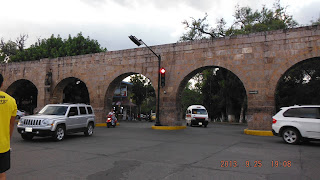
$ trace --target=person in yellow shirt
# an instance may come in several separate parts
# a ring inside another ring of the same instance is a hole
[[[14,127],[15,120],[17,109],[16,100],[9,95],[2,91],[0,91],[0,180],[6,180],[6,176],[5,172],[9,169],[10,169],[10,138],[11,138]],[[2,87],[3,83],[3,77],[1,73],[0,75],[0,88]]]

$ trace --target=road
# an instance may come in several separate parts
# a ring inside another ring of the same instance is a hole
[[[26,180],[77,179],[92,180],[96,179],[125,180],[187,180],[232,179],[283,180],[288,179],[292,180],[319,179],[320,175],[320,142],[313,142],[300,145],[285,145],[280,137],[266,137],[245,135],[243,131],[247,126],[238,125],[209,124],[207,128],[195,127],[188,127],[182,130],[171,131],[151,129],[152,123],[146,122],[120,122],[120,126],[114,128],[96,127],[93,137],[86,137],[81,133],[70,135],[60,142],[55,142],[47,138],[35,138],[31,141],[24,141],[15,130],[12,139],[12,167],[7,173],[8,180]]]

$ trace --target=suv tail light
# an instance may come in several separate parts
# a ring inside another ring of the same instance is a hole
[[[272,123],[275,124],[277,122],[276,118],[275,120],[274,118]]]

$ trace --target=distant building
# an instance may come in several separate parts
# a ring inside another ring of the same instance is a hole
[[[118,119],[121,120],[130,120],[133,118],[136,111],[136,104],[132,103],[130,99],[129,98],[132,90],[132,86],[133,84],[128,82],[122,81],[116,88],[113,98],[113,102],[112,104],[115,109],[115,110],[118,115]]]

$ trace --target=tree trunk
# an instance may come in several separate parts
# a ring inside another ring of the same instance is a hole
[[[229,95],[226,99],[226,109],[227,119],[228,117],[227,121],[230,123],[236,122],[235,121],[235,112],[234,108],[235,109],[232,102],[231,103],[231,98],[230,100]]]
[[[246,96],[245,96],[243,101],[242,104],[241,108],[240,115],[239,123],[244,123],[245,119],[245,115],[246,101]]]

